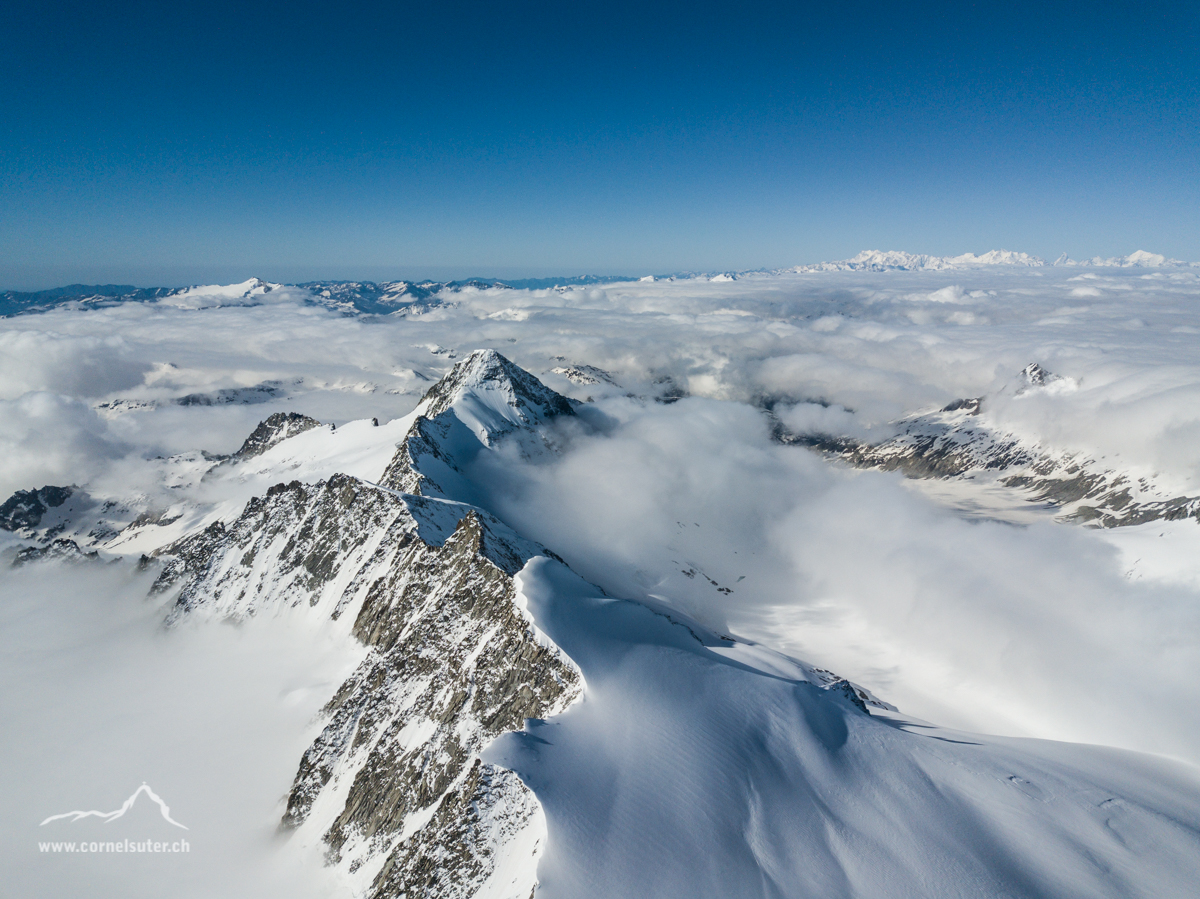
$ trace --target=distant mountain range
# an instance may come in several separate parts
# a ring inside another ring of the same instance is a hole
[[[355,314],[388,314],[415,310],[437,304],[436,296],[468,289],[544,289],[637,280],[627,276],[584,275],[571,277],[509,280],[482,278],[453,281],[313,281],[290,285],[277,284],[254,278],[238,284],[168,288],[163,287],[143,288],[127,285],[90,285],[78,284],[32,292],[0,291],[0,316],[42,311],[59,306],[75,304],[85,308],[98,308],[128,302],[154,302],[194,308],[221,305],[254,305],[275,301],[298,301],[333,307]]]
[[[86,308],[98,308],[128,302],[154,302],[191,308],[225,305],[256,305],[274,302],[300,302],[331,307],[349,314],[386,315],[420,312],[444,302],[442,296],[467,290],[506,289],[538,290],[624,282],[689,279],[717,282],[737,280],[747,275],[835,272],[940,271],[1005,266],[1033,268],[1047,266],[1137,268],[1192,267],[1199,265],[1140,250],[1123,257],[1097,257],[1077,262],[1064,254],[1049,263],[1037,256],[1006,250],[993,250],[978,255],[936,256],[895,251],[866,250],[847,260],[815,263],[769,272],[692,272],[646,277],[586,275],[548,278],[505,280],[486,278],[446,281],[310,281],[292,285],[276,284],[255,278],[233,285],[196,286],[180,288],[77,284],[34,292],[0,291],[0,317],[40,311],[71,304]]]
[[[847,260],[799,266],[788,271],[803,272],[855,271],[932,271],[999,266],[1038,267],[1047,266],[1083,266],[1127,268],[1134,267],[1148,268],[1186,266],[1192,264],[1140,250],[1123,257],[1096,257],[1083,261],[1076,261],[1063,254],[1051,263],[1037,256],[1005,250],[994,250],[978,255],[970,253],[954,256],[935,256],[894,251],[867,250]]]

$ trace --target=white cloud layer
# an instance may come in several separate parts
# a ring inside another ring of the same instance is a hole
[[[804,450],[770,443],[763,418],[744,405],[692,399],[667,407],[610,399],[587,417],[599,419],[596,430],[568,425],[563,456],[530,464],[515,451],[482,463],[475,478],[492,490],[491,500],[518,529],[546,543],[586,576],[616,595],[663,601],[717,627],[773,646],[862,682],[910,713],[972,730],[1117,745],[1200,761],[1200,720],[1187,710],[1200,705],[1200,690],[1191,674],[1200,663],[1200,596],[1190,587],[1127,580],[1117,551],[1090,532],[1047,522],[1024,528],[996,522],[968,522],[904,487],[898,474],[838,471]]]
[[[1186,578],[1128,580],[1126,557],[1092,532],[1049,523],[1026,528],[966,522],[903,487],[899,476],[838,471],[806,450],[772,443],[765,404],[794,432],[878,439],[896,417],[983,395],[990,421],[1045,445],[1093,454],[1136,475],[1153,474],[1179,492],[1200,492],[1200,278],[1191,271],[1065,269],[796,273],[725,280],[656,281],[562,290],[469,290],[444,295],[444,305],[411,317],[357,318],[302,304],[303,294],[285,290],[258,306],[252,289],[197,294],[191,308],[149,303],[86,311],[66,310],[0,320],[0,418],[4,491],[50,483],[102,482],[109,491],[134,482],[146,458],[187,450],[231,451],[270,411],[293,410],[338,423],[370,416],[387,422],[410,411],[425,388],[470,348],[493,346],[564,393],[595,400],[562,436],[563,456],[534,464],[514,456],[477,474],[507,519],[562,553],[586,575],[615,592],[660,599],[857,679],[914,713],[969,727],[1109,743],[1199,759],[1196,590]],[[1033,361],[1069,379],[1074,389],[1017,392],[1020,370]],[[590,364],[610,373],[617,385],[573,383],[550,370],[566,363]],[[625,396],[661,394],[673,385],[692,396],[669,406]],[[174,403],[197,394],[213,402]]]
[[[320,852],[287,843],[276,830],[298,758],[306,746],[315,713],[341,681],[356,654],[347,635],[310,627],[298,618],[245,623],[238,627],[196,627],[162,631],[162,608],[143,599],[152,575],[134,573],[132,562],[105,566],[30,566],[4,573],[4,602],[0,604],[0,713],[7,725],[0,731],[0,792],[6,797],[0,832],[6,862],[5,893],[14,896],[121,896],[130,899],[290,896],[318,899],[340,895],[319,862]],[[37,850],[41,841],[189,841],[190,852],[176,854],[52,854]],[[76,809],[114,810],[146,781],[187,831],[167,825],[143,796],[120,821],[59,821],[40,826],[44,818]]]

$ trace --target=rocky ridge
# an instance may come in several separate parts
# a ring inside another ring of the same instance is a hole
[[[492,350],[472,354],[429,391],[380,485],[341,475],[314,484],[282,483],[248,502],[235,521],[220,521],[160,551],[164,565],[154,590],[176,592],[170,621],[196,614],[232,618],[263,614],[281,606],[305,606],[333,620],[352,615],[351,633],[368,649],[368,655],[325,707],[326,725],[300,762],[282,826],[319,833],[330,863],[342,866],[371,897],[474,895],[498,870],[512,843],[530,847],[532,861],[541,850],[539,805],[516,776],[480,761],[479,752],[497,735],[560,712],[582,692],[577,668],[535,630],[516,604],[512,576],[544,549],[521,538],[486,511],[451,497],[461,482],[450,478],[469,454],[519,428],[536,437],[538,426],[573,411],[571,403]],[[533,890],[533,881],[516,885],[524,896]],[[435,467],[435,482],[423,469]]]
[[[535,626],[517,593],[514,578],[532,558],[555,555],[514,532],[474,500],[467,471],[474,457],[504,438],[530,453],[554,452],[549,425],[578,406],[492,350],[472,353],[427,392],[378,483],[342,473],[312,481],[282,480],[237,508],[197,518],[186,534],[143,557],[141,567],[160,567],[152,590],[169,598],[168,626],[188,618],[236,620],[297,610],[345,629],[363,648],[362,660],[321,711],[320,731],[300,760],[279,826],[306,844],[314,844],[347,879],[353,894],[379,899],[398,897],[528,897],[536,889],[537,863],[546,845],[546,819],[538,800],[513,772],[482,760],[481,753],[497,736],[521,729],[527,720],[554,717],[582,695],[583,679],[578,666]],[[220,464],[236,465],[318,426],[315,420],[294,414],[271,415],[229,458],[194,454],[196,477]],[[76,500],[98,504],[75,488],[45,488],[17,495],[4,507],[12,520],[45,519]],[[832,673],[806,666],[806,679],[861,713],[890,706]],[[40,529],[41,545],[24,550],[17,564],[42,559],[85,561],[99,555]],[[654,613],[682,625],[703,645],[733,646],[737,643],[660,609]],[[98,513],[128,518],[137,502],[105,502]],[[123,530],[177,519],[145,510]],[[90,537],[85,546],[102,546],[113,537]]]
[[[319,426],[320,422],[313,418],[296,412],[276,412],[260,423],[230,458],[240,460],[256,457],[287,438]]]
[[[1092,456],[1045,447],[990,424],[985,415],[987,397],[957,399],[940,410],[914,415],[896,422],[896,433],[888,439],[872,444],[845,437],[789,434],[780,424],[775,431],[781,442],[807,445],[857,467],[902,472],[910,478],[955,480],[991,483],[1022,492],[1030,502],[1049,505],[1060,520],[1108,528],[1193,517],[1200,521],[1200,496],[1175,495],[1159,486],[1151,476],[1136,477],[1110,467]],[[1032,390],[1056,390],[1067,382],[1035,363],[1026,367],[1014,392],[1018,397]]]

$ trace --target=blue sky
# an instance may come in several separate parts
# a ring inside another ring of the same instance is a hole
[[[1115,255],[1141,248],[1200,261],[1200,8],[1196,4],[774,3],[291,3],[41,3],[9,6],[0,108],[0,288],[44,287],[73,281],[171,284],[261,276],[274,279],[656,272],[780,266],[849,256],[865,247],[946,254],[1005,247],[1045,255]]]

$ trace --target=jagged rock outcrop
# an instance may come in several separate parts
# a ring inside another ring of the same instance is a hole
[[[371,884],[375,896],[464,896],[501,893],[524,899],[533,894],[533,885],[503,870],[503,855],[524,855],[535,864],[543,849],[544,816],[535,796],[513,772],[477,761],[471,767],[461,787],[442,800],[429,824],[397,846]]]
[[[900,423],[898,434],[875,445],[850,442],[839,452],[843,459],[858,467],[898,470],[911,477],[954,477],[973,471],[998,471],[1033,465],[1037,459],[1036,453],[1015,436],[994,434],[979,418],[980,400],[963,400],[948,405],[938,412],[912,418]]]
[[[75,492],[75,487],[45,486],[36,490],[18,490],[0,506],[0,529],[11,531],[36,528],[41,524],[43,518],[50,509],[62,506]]]
[[[514,574],[542,548],[523,539],[489,513],[450,496],[462,486],[460,468],[474,452],[517,430],[536,442],[538,426],[574,410],[571,403],[492,350],[470,355],[429,392],[379,486],[341,474],[313,484],[282,482],[249,501],[234,521],[217,521],[160,551],[164,565],[153,589],[177,591],[169,621],[196,614],[241,618],[285,607],[307,607],[334,620],[353,614],[352,633],[370,652],[325,707],[326,725],[300,762],[282,824],[286,827],[319,831],[330,862],[344,867],[371,897],[474,896],[516,843],[529,852],[529,863],[512,887],[514,896],[532,893],[543,820],[535,798],[513,774],[480,762],[479,753],[496,735],[521,728],[525,719],[555,715],[581,694],[581,678],[573,663],[537,632],[515,603]]]
[[[23,540],[32,541],[40,545],[20,554],[19,564],[36,561],[73,558],[72,546],[89,559],[95,557],[94,548],[101,547],[129,523],[133,516],[128,507],[116,502],[98,502],[86,490],[73,486],[46,486],[36,490],[17,490],[0,508],[0,529],[12,532]]]
[[[986,398],[960,399],[935,412],[913,416],[897,422],[897,433],[886,440],[870,444],[847,438],[790,435],[780,425],[776,435],[782,442],[808,445],[857,467],[901,472],[912,478],[965,478],[1024,491],[1029,501],[1053,505],[1062,519],[1103,527],[1136,525],[1152,521],[1200,517],[1200,496],[1172,495],[1158,486],[1150,476],[1136,477],[1107,466],[1085,454],[1050,449],[989,425],[984,415]],[[1055,389],[1072,383],[1034,363],[1023,369],[1013,395],[1020,396],[1037,389]]]
[[[320,422],[308,416],[295,412],[278,412],[271,415],[257,426],[231,458],[239,461],[257,456],[286,439],[316,427],[320,426]]]
[[[19,567],[28,563],[53,560],[62,562],[73,563],[98,561],[100,554],[96,551],[84,551],[74,540],[63,538],[58,538],[42,546],[31,546],[19,550],[13,558],[12,567]]]

